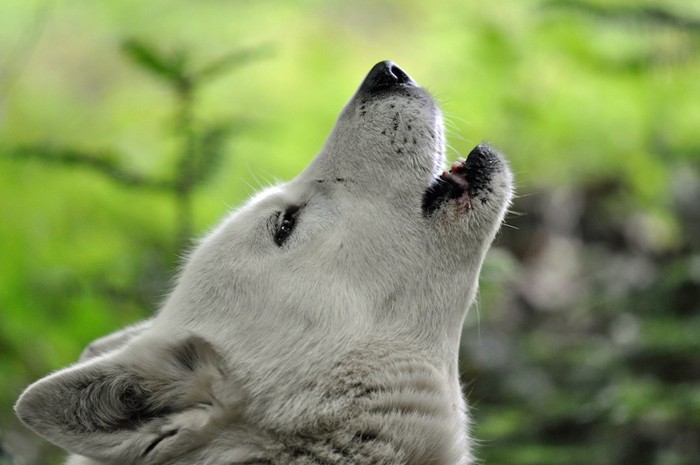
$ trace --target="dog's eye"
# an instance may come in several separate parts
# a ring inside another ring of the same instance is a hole
[[[274,235],[274,241],[276,245],[281,247],[292,233],[296,224],[298,214],[301,208],[297,206],[293,206],[287,208],[283,213],[279,212],[278,216],[276,229]]]

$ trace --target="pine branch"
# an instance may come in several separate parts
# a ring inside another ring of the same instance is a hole
[[[223,159],[223,155],[226,143],[233,136],[249,126],[249,123],[242,120],[234,120],[215,123],[211,123],[206,127],[199,130],[196,142],[196,149],[197,157],[195,161],[194,178],[194,182],[197,186],[205,184],[217,173]]]
[[[116,157],[111,152],[91,153],[69,148],[53,147],[49,145],[26,145],[7,150],[10,157],[25,159],[35,159],[43,162],[69,166],[77,166],[86,168],[102,175],[114,182],[122,185],[141,188],[150,190],[169,191],[173,189],[173,181],[153,178],[125,169],[115,161]]]
[[[153,47],[141,41],[132,38],[127,40],[122,43],[122,50],[127,57],[135,64],[148,71],[154,75],[162,78],[171,83],[177,84],[183,78],[186,65],[186,55],[182,52],[177,52],[170,56],[165,56],[159,52]]]
[[[273,49],[269,44],[259,46],[236,50],[204,66],[194,73],[195,79],[200,80],[204,80],[217,77],[225,73],[241,67],[253,61],[269,56]]]
[[[682,16],[659,7],[650,5],[630,6],[601,6],[585,2],[565,0],[550,0],[543,5],[547,8],[564,8],[572,10],[576,10],[585,14],[612,21],[626,21],[650,23],[663,26],[668,26],[687,31],[700,32],[700,19]]]
[[[174,173],[170,179],[147,176],[122,166],[113,152],[91,152],[65,147],[56,147],[46,144],[27,145],[8,149],[10,156],[23,159],[34,159],[44,162],[67,166],[80,166],[101,174],[112,181],[125,186],[165,192],[173,199],[176,211],[176,250],[183,250],[193,233],[193,196],[196,189],[210,179],[219,168],[226,140],[242,126],[234,122],[199,125],[195,112],[198,90],[211,79],[241,67],[268,54],[271,48],[267,45],[236,50],[197,69],[193,67],[187,52],[183,50],[165,53],[148,43],[132,38],[122,42],[122,51],[136,65],[159,79],[174,92],[175,106],[173,115],[175,134],[179,142]]]

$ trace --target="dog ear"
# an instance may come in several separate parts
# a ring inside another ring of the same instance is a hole
[[[122,329],[106,336],[97,339],[90,343],[83,351],[80,356],[79,361],[84,361],[94,357],[122,347],[137,336],[152,326],[152,320],[146,320]]]
[[[234,421],[243,403],[242,391],[230,376],[220,355],[208,341],[193,335],[178,343],[167,342],[161,338],[146,336],[137,338],[123,348],[64,369],[33,384],[22,394],[15,407],[18,417],[35,432],[68,451],[105,462],[142,464],[153,463],[195,448],[217,428]]]

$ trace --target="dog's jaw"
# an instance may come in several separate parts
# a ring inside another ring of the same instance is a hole
[[[465,213],[486,203],[494,203],[498,206],[509,203],[512,195],[510,173],[506,163],[502,156],[493,148],[486,144],[480,144],[472,150],[466,160],[462,159],[455,162],[449,171],[444,171],[441,175],[436,177],[424,193],[422,206],[424,215],[429,216],[450,201],[454,201],[456,205],[462,207]]]

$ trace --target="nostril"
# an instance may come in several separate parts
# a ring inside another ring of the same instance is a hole
[[[410,82],[411,78],[398,66],[392,63],[393,64],[389,65],[388,71],[395,79],[396,83],[400,84],[404,84]]]
[[[368,92],[381,90],[391,88],[395,86],[418,86],[405,71],[391,61],[384,61],[377,64],[372,68],[360,87],[360,91]]]

